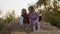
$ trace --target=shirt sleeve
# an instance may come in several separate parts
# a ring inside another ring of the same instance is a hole
[[[24,20],[23,16],[20,16],[20,25],[23,25],[23,18]]]
[[[36,11],[36,19],[40,18],[39,17],[39,15]]]
[[[39,15],[36,11],[36,21],[34,22],[38,22],[39,18]]]

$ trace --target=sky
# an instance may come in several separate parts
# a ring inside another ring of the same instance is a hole
[[[34,4],[38,1],[36,0],[0,0],[0,10],[2,10],[2,15],[0,15],[1,18],[2,16],[6,15],[6,12],[7,14],[9,10],[15,10],[16,17],[17,15],[18,17],[21,13],[21,9],[24,8],[28,9],[28,7],[29,5],[27,4]]]

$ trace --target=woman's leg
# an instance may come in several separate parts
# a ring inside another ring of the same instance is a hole
[[[35,32],[36,28],[36,26],[31,27],[33,28],[33,32]]]
[[[38,22],[37,25],[37,31],[40,31],[40,22]]]

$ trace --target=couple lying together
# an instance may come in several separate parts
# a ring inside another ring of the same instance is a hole
[[[28,15],[26,9],[22,9],[22,15],[20,17],[20,24],[23,28],[24,26],[24,25],[28,24],[32,24],[31,25],[34,33],[36,30],[36,25],[37,27],[37,31],[40,31],[40,28],[39,17],[38,13],[36,12],[33,6],[29,6],[31,7],[28,7],[29,12]]]

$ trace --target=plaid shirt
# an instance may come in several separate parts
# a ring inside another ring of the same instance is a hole
[[[29,16],[28,14],[30,21],[30,22],[33,26],[36,25],[36,24],[38,21],[39,16],[37,12],[33,12],[35,13],[29,13]]]

